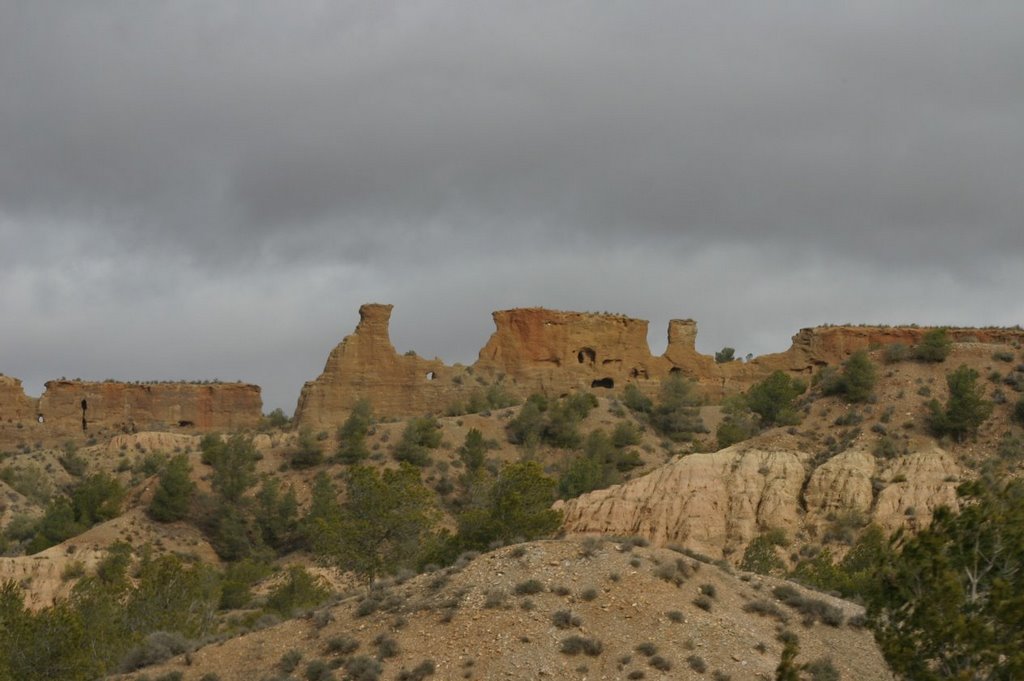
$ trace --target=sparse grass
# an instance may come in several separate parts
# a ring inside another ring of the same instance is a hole
[[[671,622],[676,623],[680,623],[684,621],[684,616],[682,612],[678,610],[671,610],[666,613],[666,615]]]
[[[710,612],[713,605],[713,601],[706,596],[702,595],[697,597],[692,601],[694,605],[703,610]]]

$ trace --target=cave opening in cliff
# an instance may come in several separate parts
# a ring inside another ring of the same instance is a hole
[[[630,372],[630,377],[635,379],[640,378],[646,379],[649,377],[646,369],[640,369],[633,367]]]
[[[583,347],[577,354],[578,362],[581,364],[588,364],[593,365],[596,361],[596,353],[594,349],[587,347]]]
[[[436,379],[436,373],[432,371],[428,372],[427,371],[426,378],[428,381],[432,381]]]
[[[591,388],[603,388],[610,389],[614,388],[614,380],[609,377],[604,377],[606,378],[597,379],[591,382]]]
[[[178,422],[178,426],[181,427],[194,427],[194,422],[190,420],[179,420]]]
[[[38,423],[44,423],[45,420],[43,414],[38,414],[37,419]]]
[[[670,369],[669,374],[672,375],[683,373],[682,372],[681,368],[678,367],[674,367]]]

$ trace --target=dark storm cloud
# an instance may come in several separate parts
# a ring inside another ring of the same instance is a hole
[[[1015,324],[1024,310],[993,295],[1021,288],[1024,234],[1024,7],[1018,3],[552,3],[0,2],[0,304],[7,319],[2,371],[53,376],[54,355],[114,374],[152,375],[169,365],[206,375],[222,366],[266,385],[270,403],[289,407],[300,382],[316,374],[329,347],[352,328],[356,305],[365,298],[396,302],[395,343],[469,362],[490,330],[489,310],[523,304],[620,311],[651,318],[655,340],[669,315],[700,318],[703,344],[746,341],[753,351],[777,350],[799,324],[850,320]],[[67,352],[60,330],[74,321],[93,352]],[[131,348],[171,345],[159,364]],[[116,327],[118,352],[103,352]]]

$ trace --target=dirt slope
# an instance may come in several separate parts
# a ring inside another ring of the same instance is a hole
[[[666,549],[633,547],[629,543],[552,540],[503,548],[451,569],[424,575],[374,591],[382,609],[360,618],[360,595],[351,596],[308,616],[205,647],[143,672],[151,677],[178,670],[189,680],[213,673],[223,681],[287,677],[278,670],[281,659],[291,650],[302,655],[290,678],[301,678],[311,661],[339,667],[336,678],[344,678],[344,662],[362,654],[377,658],[379,635],[394,639],[398,653],[382,660],[382,679],[392,679],[430,659],[436,679],[609,679],[640,678],[705,679],[716,671],[733,679],[772,679],[782,647],[776,636],[785,627],[800,637],[800,663],[829,657],[842,678],[868,681],[892,678],[869,632],[850,625],[802,624],[800,615],[775,599],[770,591],[782,582],[766,577],[731,574]],[[566,639],[572,635],[601,642],[598,655],[561,653]],[[860,613],[858,606],[806,591],[840,609],[845,620]],[[773,605],[787,621],[743,610],[750,602]],[[359,648],[350,654],[330,652],[340,636],[357,639]],[[555,626],[553,613],[567,609],[579,622],[564,629]],[[644,643],[652,644],[669,669],[652,667],[653,656],[637,650]],[[706,611],[694,603],[703,589],[713,593]],[[661,575],[679,576],[679,586]]]

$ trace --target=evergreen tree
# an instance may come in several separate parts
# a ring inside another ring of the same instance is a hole
[[[657,432],[676,442],[692,440],[694,434],[708,432],[700,415],[699,407],[701,401],[695,390],[694,383],[685,379],[678,374],[671,374],[662,382],[658,401],[650,415],[651,424]]]
[[[260,457],[253,444],[251,438],[239,434],[231,436],[227,441],[212,447],[209,456],[210,464],[214,470],[211,484],[214,491],[227,504],[237,504],[242,497],[256,482],[256,463]]]
[[[147,510],[149,516],[159,522],[173,522],[185,518],[188,512],[195,486],[191,479],[191,467],[186,454],[179,454],[171,459],[166,465],[160,476],[159,483],[152,500]]]
[[[275,478],[267,478],[256,494],[255,522],[260,531],[262,542],[280,553],[294,548],[297,539],[298,525],[297,515],[298,504],[294,489],[289,485],[283,492],[281,481]]]
[[[525,461],[505,465],[488,492],[484,505],[461,514],[458,519],[459,529],[459,541],[464,548],[485,549],[494,542],[506,543],[533,539],[549,535],[557,530],[561,523],[562,513],[550,508],[555,498],[556,481],[544,475],[542,467],[536,461]]]
[[[372,407],[370,401],[365,399],[360,399],[354,406],[346,421],[338,429],[338,435],[339,445],[337,457],[342,463],[353,464],[361,462],[369,456],[369,451],[365,443],[370,428],[373,422]]]
[[[478,470],[483,466],[487,449],[487,445],[482,433],[477,428],[471,428],[467,433],[463,444],[458,451],[458,456],[465,466],[467,471],[474,472]]]
[[[904,542],[899,553],[879,571],[877,592],[869,595],[868,613],[881,648],[893,669],[907,678],[924,681],[947,679],[992,679],[1004,681],[1024,678],[1024,482],[1016,480],[1004,485],[985,479],[962,485],[959,491],[966,499],[958,515],[943,507],[935,512],[931,526]]]
[[[800,419],[794,403],[797,397],[805,392],[806,384],[802,381],[793,378],[783,371],[776,371],[765,379],[750,388],[745,397],[746,403],[750,410],[759,415],[763,427],[797,424]]]
[[[964,364],[946,376],[949,395],[944,409],[934,398],[928,405],[929,410],[928,425],[936,436],[950,435],[962,443],[968,436],[975,437],[981,425],[992,414],[993,404],[984,398],[984,388],[977,384],[979,374]]]
[[[353,467],[348,474],[346,499],[342,505],[340,521],[336,527],[336,535],[327,542],[332,560],[343,569],[351,570],[372,582],[378,575],[415,565],[422,544],[438,518],[433,493],[421,483],[418,469],[404,463],[399,469],[380,472],[373,468],[360,466]],[[325,532],[331,532],[332,528],[324,523]]]

